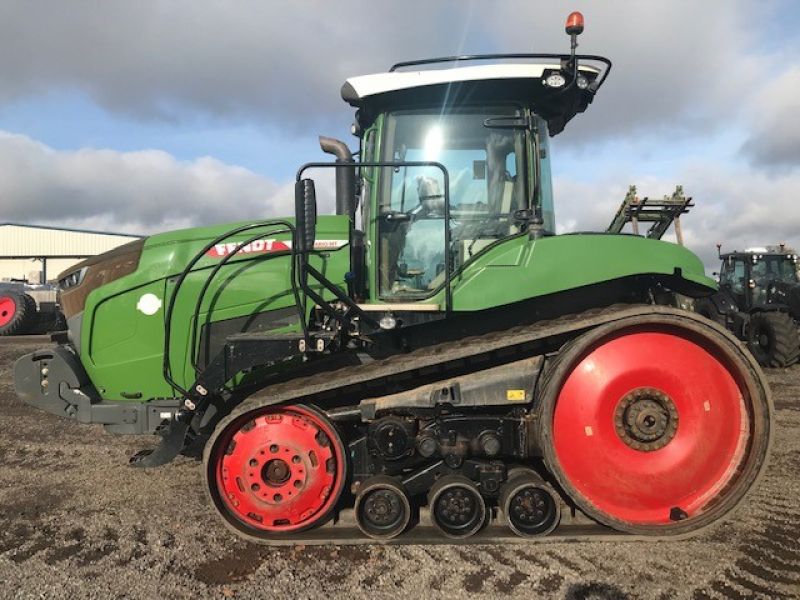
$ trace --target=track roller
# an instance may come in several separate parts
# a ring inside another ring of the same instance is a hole
[[[516,468],[510,471],[508,481],[502,486],[500,494],[500,506],[507,520],[509,528],[515,533],[523,537],[533,537],[546,535],[555,529],[560,520],[560,502],[558,497],[552,489],[535,471],[524,468]]]
[[[478,532],[485,524],[487,520],[487,510],[485,502],[474,482],[462,476],[455,475],[442,477],[431,488],[428,494],[428,502],[432,521],[442,532],[445,536],[456,539],[468,538]]]
[[[411,505],[407,494],[401,483],[392,477],[384,476],[373,476],[363,482],[356,497],[354,509],[358,528],[367,535],[375,539],[386,540],[396,537],[405,531],[411,520]]]

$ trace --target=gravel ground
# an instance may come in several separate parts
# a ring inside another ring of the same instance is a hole
[[[83,426],[30,409],[15,398],[11,372],[15,358],[42,346],[40,339],[1,340],[0,350],[0,598],[189,598],[428,597],[461,595],[578,598],[699,598],[800,597],[800,367],[767,373],[775,396],[777,424],[772,456],[766,477],[732,519],[689,541],[649,543],[558,543],[521,546],[366,546],[269,548],[239,542],[218,522],[206,500],[197,462],[182,457],[166,468],[144,471],[127,467],[128,456],[154,442],[151,437],[111,437],[98,426]]]

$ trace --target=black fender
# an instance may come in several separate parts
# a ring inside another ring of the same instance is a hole
[[[731,315],[740,311],[733,296],[725,289],[721,289],[707,298],[715,307],[718,312],[723,315]]]

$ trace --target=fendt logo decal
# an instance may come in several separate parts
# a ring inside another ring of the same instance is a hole
[[[265,239],[261,240],[256,240],[243,246],[237,253],[241,255],[252,254],[262,254],[284,252],[288,252],[291,248],[293,242],[273,239]],[[239,243],[233,242],[218,244],[206,252],[206,256],[213,258],[221,258],[229,255],[236,251]],[[331,250],[336,250],[347,244],[347,240],[316,240],[314,244],[314,250],[318,251]]]

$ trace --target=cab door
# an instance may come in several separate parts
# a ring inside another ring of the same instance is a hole
[[[399,166],[382,168],[374,215],[377,265],[373,286],[373,302],[405,303],[426,302],[443,295],[447,274],[455,277],[465,265],[491,246],[497,246],[523,232],[525,223],[519,214],[529,207],[527,156],[528,136],[527,125],[510,127],[508,123],[527,123],[524,109],[518,106],[464,107],[443,113],[440,109],[398,110],[387,114],[382,131],[382,158]],[[427,163],[434,161],[446,169],[447,177],[441,167]],[[496,121],[506,126],[493,126]]]
[[[737,306],[741,309],[747,309],[751,308],[751,300],[749,292],[749,285],[748,270],[746,261],[740,258],[730,257],[723,262],[720,273],[720,287],[728,291],[734,299]]]

